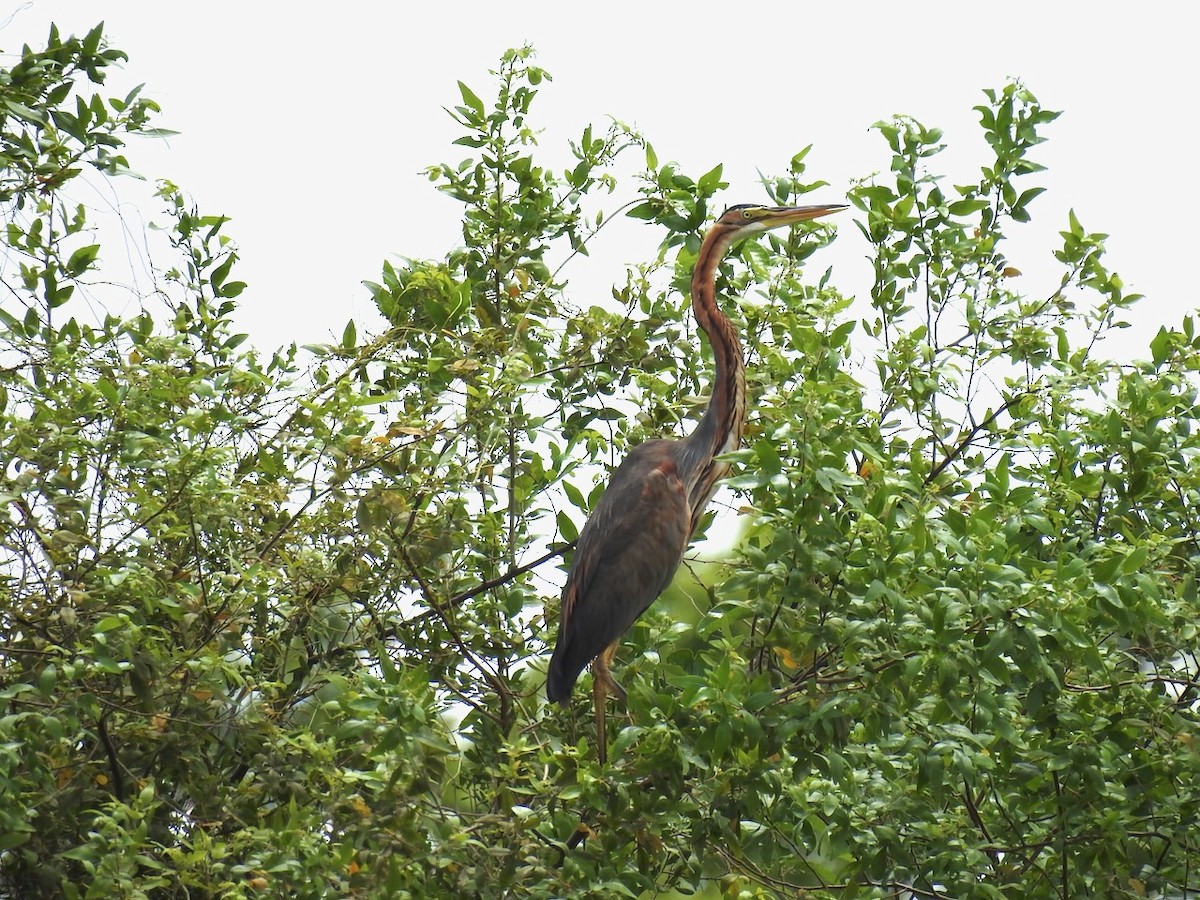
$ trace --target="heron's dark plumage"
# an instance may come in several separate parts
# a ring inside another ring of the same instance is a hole
[[[553,702],[566,703],[582,669],[617,637],[625,632],[671,582],[691,534],[691,510],[687,489],[680,475],[676,460],[680,443],[657,439],[634,448],[614,474],[583,529],[575,551],[575,561],[564,589],[559,638],[550,663],[547,696]]]

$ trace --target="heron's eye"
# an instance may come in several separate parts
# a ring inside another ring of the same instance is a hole
[[[751,210],[747,209],[742,211],[742,215],[744,219],[748,219],[752,218],[752,214]]]

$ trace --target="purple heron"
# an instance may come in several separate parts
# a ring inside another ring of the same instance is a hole
[[[608,692],[623,700],[626,694],[611,676],[610,665],[623,634],[671,582],[703,512],[730,466],[718,458],[740,446],[745,414],[745,380],[742,347],[733,325],[717,305],[715,282],[717,267],[729,248],[737,241],[766,231],[837,212],[846,205],[783,207],[736,205],[726,209],[706,235],[699,250],[691,282],[691,304],[697,323],[712,345],[716,373],[709,403],[695,430],[681,440],[652,440],[634,448],[615,472],[581,531],[562,598],[558,637],[549,667],[547,697],[565,706],[582,668],[592,662],[598,760],[605,763],[604,706]]]

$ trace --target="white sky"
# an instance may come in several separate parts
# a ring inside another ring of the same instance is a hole
[[[128,0],[21,0],[0,4],[0,47],[8,54],[44,41],[49,21],[81,36],[102,18],[110,41],[131,57],[110,93],[141,82],[164,109],[159,124],[182,132],[165,142],[137,142],[127,153],[134,168],[151,177],[168,177],[194,196],[204,212],[231,215],[229,230],[241,246],[242,325],[262,345],[327,340],[351,317],[369,322],[373,308],[360,281],[376,278],[383,258],[442,256],[459,241],[458,205],[437,192],[420,172],[425,166],[466,156],[444,107],[458,103],[457,78],[491,101],[490,75],[504,48],[530,42],[555,81],[544,85],[533,110],[551,154],[590,121],[602,126],[610,115],[641,128],[663,160],[675,159],[693,176],[724,162],[728,204],[762,199],[756,172],[782,173],[794,151],[813,142],[807,176],[831,182],[812,202],[837,202],[853,179],[888,166],[886,144],[868,126],[897,112],[946,130],[953,182],[976,181],[983,145],[972,107],[1009,75],[1019,76],[1047,107],[1065,111],[1034,158],[1051,168],[1027,181],[1050,188],[1032,206],[1035,223],[1009,255],[1038,294],[1050,252],[1072,206],[1088,230],[1110,233],[1109,260],[1130,289],[1148,294],[1130,334],[1132,355],[1146,356],[1145,340],[1196,306],[1190,214],[1197,206],[1193,115],[1200,62],[1181,5],[1093,3],[762,2],[729,4],[508,2],[288,4],[227,0],[188,4]],[[844,213],[835,256],[835,284],[852,293],[865,289],[865,243]],[[596,250],[617,262],[650,257],[661,235],[631,222]],[[613,272],[575,271],[576,303],[607,299]]]

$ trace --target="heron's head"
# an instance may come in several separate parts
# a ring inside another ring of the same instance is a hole
[[[722,230],[727,234],[730,241],[736,241],[765,231],[824,216],[848,208],[843,204],[835,204],[789,207],[777,207],[748,204],[740,204],[728,207],[716,221],[714,228]]]

